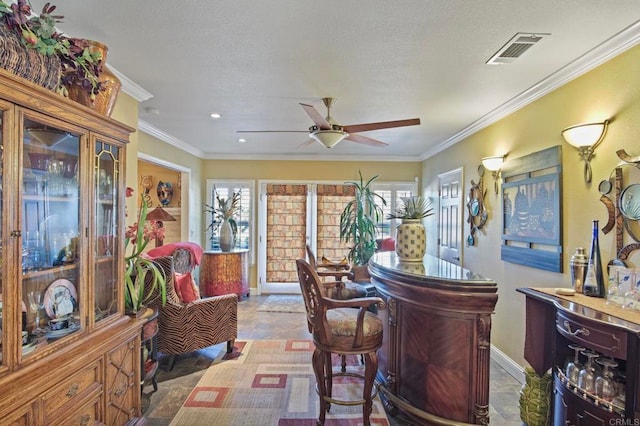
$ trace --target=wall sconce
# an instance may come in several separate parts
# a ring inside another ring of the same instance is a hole
[[[491,171],[494,179],[494,188],[495,194],[498,194],[498,181],[501,175],[500,174],[501,168],[504,163],[505,157],[506,159],[506,154],[502,156],[496,156],[486,157],[481,160],[483,167],[487,170]]]
[[[579,150],[579,155],[585,161],[584,172],[584,178],[586,183],[590,183],[592,178],[592,170],[590,165],[590,161],[595,151],[596,147],[600,144],[604,137],[608,128],[609,120],[598,123],[591,123],[576,125],[564,129],[561,133],[564,139]]]

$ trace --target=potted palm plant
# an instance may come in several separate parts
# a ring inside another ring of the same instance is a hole
[[[236,215],[240,212],[241,206],[241,191],[233,192],[231,196],[226,198],[221,196],[214,187],[215,199],[214,205],[204,204],[205,211],[211,214],[212,218],[207,230],[211,229],[212,235],[212,240],[218,232],[219,234],[219,243],[221,251],[228,252],[232,250],[235,245],[238,229]]]
[[[422,261],[423,257],[426,252],[426,234],[422,219],[434,214],[430,200],[422,196],[401,197],[402,206],[394,212],[387,215],[387,219],[400,219],[401,221],[396,230],[396,239],[395,250],[401,261],[409,262]]]
[[[159,294],[163,306],[166,302],[166,279],[160,267],[151,259],[145,256],[143,252],[149,242],[156,238],[163,238],[164,229],[154,222],[150,224],[146,221],[148,206],[143,195],[142,202],[137,222],[130,226],[125,235],[125,309],[128,313],[135,314],[141,311],[146,304]],[[127,196],[133,191],[127,187]],[[130,246],[130,253],[126,253]]]
[[[347,257],[351,264],[355,276],[354,281],[368,281],[367,263],[376,251],[376,237],[378,233],[377,223],[379,223],[383,216],[382,206],[386,206],[386,200],[374,192],[371,186],[378,177],[378,174],[365,182],[359,170],[360,181],[347,182],[348,185],[353,185],[355,189],[354,198],[348,202],[340,216],[340,240],[351,245]]]

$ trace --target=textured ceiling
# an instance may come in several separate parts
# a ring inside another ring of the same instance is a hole
[[[108,64],[152,96],[140,104],[140,128],[206,158],[249,158],[422,159],[529,101],[558,82],[563,82],[608,57],[637,43],[640,32],[640,0],[481,0],[367,0],[318,0],[230,1],[194,0],[183,2],[160,0],[65,0],[54,3],[65,18],[59,29],[69,35],[98,40],[109,46]],[[243,135],[248,142],[239,144],[237,130],[306,130],[312,123],[298,103],[311,103],[325,116],[321,97],[338,98],[331,115],[342,125],[420,117],[421,126],[372,131],[362,134],[388,143],[389,147],[377,148],[342,141],[330,151],[317,143],[301,146],[309,137],[304,133],[266,133]],[[518,32],[551,34],[509,65],[485,65],[486,61]],[[46,1],[31,1],[34,10],[38,12]],[[223,117],[214,121],[208,116],[217,111]]]

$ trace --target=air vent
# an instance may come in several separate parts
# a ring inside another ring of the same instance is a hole
[[[507,43],[486,62],[488,64],[497,64],[497,65],[514,62],[518,58],[544,37],[551,34],[531,33],[516,33],[516,35],[510,39]]]

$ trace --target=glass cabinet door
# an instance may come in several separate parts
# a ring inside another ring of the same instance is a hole
[[[81,327],[80,318],[82,295],[80,254],[83,249],[80,236],[81,212],[81,195],[78,172],[82,158],[80,154],[80,136],[56,127],[24,117],[22,129],[23,141],[22,157],[23,165],[21,207],[21,227],[22,245],[21,249],[22,317],[22,357],[27,356],[39,348],[78,331]]]
[[[95,174],[94,179],[95,185],[94,192],[95,202],[94,227],[96,239],[94,243],[95,249],[95,284],[94,293],[96,309],[95,321],[99,321],[118,312],[119,289],[118,284],[122,274],[120,261],[123,257],[120,251],[122,238],[124,234],[119,228],[120,196],[120,148],[116,145],[97,139],[95,147]]]

